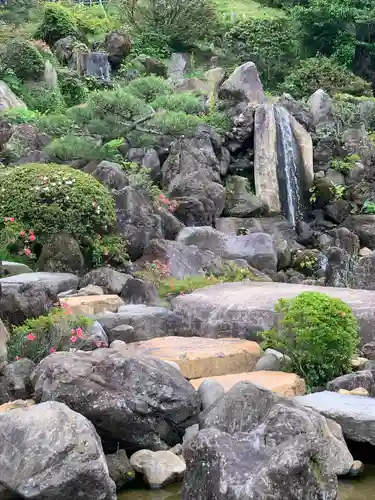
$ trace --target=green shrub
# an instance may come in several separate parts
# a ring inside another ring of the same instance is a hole
[[[356,163],[361,161],[361,160],[360,156],[356,154],[352,154],[342,159],[340,158],[336,158],[331,161],[331,168],[345,175],[346,174],[354,167]]]
[[[228,116],[225,112],[213,110],[206,115],[201,115],[201,121],[212,127],[220,133],[225,133],[231,131],[232,125]]]
[[[316,292],[305,292],[292,299],[282,299],[275,305],[275,310],[280,316],[280,320],[274,329],[264,333],[265,342],[263,347],[271,347],[279,350],[291,358],[291,369],[304,378],[309,388],[324,386],[328,381],[351,370],[351,361],[359,342],[357,321],[350,307],[339,299],[332,298],[325,294]]]
[[[168,111],[164,111],[156,113],[155,117],[150,122],[150,126],[164,134],[178,137],[182,135],[188,136],[194,134],[198,126],[202,124],[202,120],[200,117],[193,115],[188,115],[182,112]]]
[[[131,53],[133,56],[146,55],[158,59],[165,59],[169,58],[171,54],[170,43],[170,39],[166,36],[161,33],[147,31],[139,33],[133,41]]]
[[[4,119],[8,122],[12,124],[30,124],[35,125],[40,118],[40,113],[37,111],[33,111],[26,108],[11,108],[4,111],[0,113],[0,119]]]
[[[36,256],[34,250],[39,243],[37,237],[33,231],[25,231],[23,225],[18,222],[14,217],[6,217],[0,221],[0,261],[5,260],[15,261],[24,263],[32,267],[35,262]]]
[[[279,90],[289,93],[297,99],[309,96],[317,90],[321,88],[332,95],[338,92],[355,95],[353,96],[371,95],[371,84],[350,72],[350,71],[333,60],[326,57],[315,57],[303,61],[293,70],[289,74],[281,85]]]
[[[114,225],[116,218],[114,201],[108,189],[93,177],[70,167],[51,164],[27,164],[0,170],[0,219],[7,217],[13,217],[23,225],[26,231],[32,229],[39,235],[41,242],[53,234],[64,232],[70,234],[83,245],[90,245],[90,238],[96,238],[97,234],[108,233]]]
[[[187,47],[195,45],[198,41],[210,36],[214,33],[217,27],[218,21],[217,13],[214,4],[209,0],[185,0],[182,2],[178,0],[165,0],[161,3],[154,0],[121,0],[121,13],[124,19],[136,32],[141,33],[149,32],[156,35],[156,40],[161,35],[168,40],[171,47],[175,50],[182,50]],[[202,22],[204,22],[204,29],[202,29]]]
[[[267,86],[274,88],[290,71],[292,66],[295,65],[298,59],[300,49],[296,26],[289,18],[272,18],[258,19],[248,18],[234,24],[226,33],[224,39],[225,47],[232,55],[233,60],[240,64],[244,63],[250,60],[255,62],[261,77],[263,83]]]
[[[73,134],[72,134],[55,139],[46,146],[45,151],[52,156],[63,161],[82,159],[89,161],[98,157],[98,153],[100,149],[100,145],[97,140],[91,137],[78,136]]]
[[[28,108],[41,113],[54,112],[60,112],[65,109],[66,105],[59,87],[52,87],[42,82],[35,84],[29,84],[22,87],[21,96]]]
[[[171,111],[181,111],[187,114],[195,114],[202,113],[204,106],[202,100],[197,97],[196,95],[191,92],[186,92],[184,93],[175,93],[171,95],[163,95],[158,97],[151,102],[151,106],[155,109],[163,109]]]
[[[126,87],[126,90],[136,97],[150,103],[160,96],[164,96],[172,94],[173,88],[170,83],[166,80],[160,77],[151,75],[149,76],[141,77],[134,80]]]
[[[88,90],[85,84],[81,80],[76,72],[64,69],[58,71],[58,79],[59,85],[67,107],[71,107],[85,102],[88,96]]]
[[[6,44],[1,57],[2,65],[13,71],[16,76],[17,77],[22,80],[38,80],[44,75],[45,59],[39,49],[33,44],[27,41],[19,39],[13,39]]]
[[[76,20],[69,10],[68,8],[58,3],[50,3],[45,7],[43,20],[37,29],[34,38],[44,40],[50,47],[60,39],[69,36],[74,36],[79,38],[79,34]]]
[[[74,122],[67,116],[64,114],[55,113],[57,114],[51,114],[39,115],[35,121],[33,122],[40,131],[45,133],[53,137],[61,137],[66,135],[72,132],[75,127]]]
[[[37,9],[38,5],[38,0],[12,0],[4,3],[0,3],[0,19],[8,23],[12,23],[16,25],[22,24],[29,20],[33,13]]]
[[[87,331],[93,321],[86,317],[74,315],[67,305],[66,307],[54,307],[48,315],[28,320],[21,325],[13,329],[7,344],[8,352],[8,359],[12,361],[16,359],[27,358],[32,360],[37,363],[50,354],[59,351],[66,351],[72,348],[77,349],[83,349],[91,343],[87,340]]]

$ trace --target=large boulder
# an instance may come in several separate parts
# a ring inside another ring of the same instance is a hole
[[[375,446],[375,398],[353,395],[341,394],[325,391],[302,396],[295,397],[297,402],[307,407],[311,408],[341,425],[345,438],[362,443],[368,443]]]
[[[124,171],[119,164],[112,162],[106,161],[102,161],[92,170],[87,167],[83,170],[92,175],[102,183],[110,189],[121,190],[129,184]]]
[[[104,42],[104,46],[105,50],[108,54],[108,58],[111,65],[113,69],[117,69],[121,64],[125,58],[125,57],[129,55],[132,45],[130,37],[127,33],[116,31],[112,31],[107,34]]]
[[[373,252],[360,258],[358,261],[351,265],[351,267],[347,266],[350,270],[349,278],[347,283],[351,288],[358,289],[375,290],[375,252]]]
[[[231,101],[235,103],[242,102],[257,104],[264,102],[266,98],[263,88],[256,66],[253,62],[246,62],[246,63],[236,68],[226,81],[220,86],[219,94],[220,98]]]
[[[186,197],[193,197],[207,205],[207,202],[211,202],[210,213],[213,220],[221,214],[223,210],[225,202],[225,188],[221,185],[220,174],[220,163],[218,158],[215,153],[210,131],[203,128],[194,137],[186,138],[183,137],[177,140],[172,144],[169,155],[162,168],[162,185],[167,191],[169,197],[173,198]]]
[[[154,452],[149,450],[140,450],[132,455],[130,462],[134,469],[138,472],[142,474],[147,484],[153,489],[157,489],[179,480],[183,478],[186,468],[185,462],[171,451],[158,451]]]
[[[152,148],[130,148],[127,155],[129,161],[134,162],[141,166],[143,168],[148,169],[151,179],[156,182],[160,180],[161,169],[159,156],[156,150]]]
[[[197,415],[200,409],[200,399],[195,390],[177,370],[167,363],[155,358],[127,357],[112,349],[98,349],[92,353],[76,352],[59,352],[44,359],[37,367],[33,374],[33,382],[37,401],[57,400],[66,404],[71,408],[85,416],[94,424],[101,437],[116,447],[118,443],[129,452],[141,449],[166,450],[179,442],[182,436],[185,421]]]
[[[360,241],[361,245],[370,248],[371,250],[375,250],[375,215],[350,215],[342,224],[342,226],[348,229],[357,235]]]
[[[41,285],[54,294],[57,294],[72,289],[76,289],[78,285],[78,277],[71,273],[45,272],[28,272],[12,276],[10,276],[0,279],[0,287],[4,293],[4,291],[21,291],[32,285]]]
[[[72,236],[68,234],[61,233],[51,237],[43,246],[38,262],[38,267],[41,271],[70,273],[75,273],[79,274],[83,271],[84,265],[84,259],[78,243]]]
[[[16,96],[5,82],[0,80],[0,110],[2,111],[13,108],[26,108],[26,105]]]
[[[131,259],[136,259],[140,257],[151,240],[155,238],[163,238],[161,218],[155,214],[152,202],[145,193],[131,186],[127,186],[115,194],[117,213],[117,228],[119,233],[126,238],[128,252]]]
[[[363,388],[367,391],[369,395],[373,396],[375,393],[375,383],[372,372],[369,370],[361,370],[361,371],[349,373],[336,378],[327,384],[327,391],[338,392],[342,389],[349,391],[359,388]]]
[[[216,255],[213,251],[203,250],[194,245],[185,245],[184,242],[163,240],[153,240],[145,251],[143,256],[135,263],[141,270],[145,265],[156,261],[168,267],[168,275],[175,278],[180,279],[190,276],[203,275],[207,272],[214,272],[220,270],[223,266],[223,262],[221,258]]]
[[[83,416],[59,402],[46,402],[27,409],[16,409],[0,415],[0,433],[3,437],[0,453],[0,482],[6,489],[24,499],[47,498],[62,500],[75,497],[87,500],[116,500],[115,486],[109,475],[101,443],[93,425]]]
[[[34,362],[26,358],[22,358],[6,365],[3,370],[0,380],[3,382],[10,400],[15,400],[22,399],[26,400],[30,398],[33,391],[30,377],[35,366]]]
[[[334,114],[333,103],[331,98],[323,89],[318,89],[310,98],[310,106],[313,119],[313,124],[317,130],[318,129],[324,127],[331,127],[335,122],[334,118]]]
[[[277,249],[271,236],[264,233],[254,233],[242,236],[229,236],[210,227],[187,227],[180,232],[178,236],[178,241],[188,245],[194,245],[203,250],[210,251],[226,260],[231,260],[242,259],[252,266],[260,271],[272,271],[276,270],[278,261]]]
[[[2,154],[9,162],[15,162],[37,151],[41,151],[50,140],[48,136],[39,132],[37,128],[28,124],[22,124],[14,127],[11,136],[3,148]]]
[[[98,268],[91,271],[81,278],[80,283],[80,288],[83,288],[89,285],[95,285],[101,287],[105,294],[115,294],[119,295],[123,287],[131,276],[127,274],[119,272],[109,267],[101,267],[103,268]]]
[[[248,382],[239,382],[228,392],[213,405],[199,415],[200,429],[213,429],[230,434],[247,433],[258,430],[259,442],[267,443],[271,447],[289,441],[293,442],[298,436],[303,436],[307,441],[318,445],[317,455],[325,469],[336,475],[342,475],[348,473],[351,467],[353,460],[344,440],[340,427],[335,423],[324,418],[317,412],[303,407],[296,403],[292,399],[283,397],[268,390]]]
[[[226,184],[226,202],[224,210],[224,215],[232,217],[252,217],[261,214],[264,209],[262,202],[250,191],[248,181],[245,177],[237,176],[231,176]]]

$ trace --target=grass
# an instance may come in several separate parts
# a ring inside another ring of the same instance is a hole
[[[249,17],[261,19],[262,18],[279,17],[283,17],[285,14],[283,10],[264,6],[254,0],[236,0],[232,1],[228,0],[214,0],[217,7],[219,13],[227,16],[231,16],[233,15],[241,17]]]

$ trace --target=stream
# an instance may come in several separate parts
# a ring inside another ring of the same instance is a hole
[[[364,475],[357,479],[344,480],[340,480],[340,493],[339,500],[374,500],[375,484],[375,466],[369,466],[365,468]],[[118,495],[118,500],[179,500],[179,485],[172,485],[164,490],[153,490],[155,491],[136,489],[126,490]]]

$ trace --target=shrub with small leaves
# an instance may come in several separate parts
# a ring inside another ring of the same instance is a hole
[[[24,86],[21,92],[21,96],[23,100],[28,107],[41,113],[54,112],[63,111],[66,107],[65,102],[59,87],[51,87],[44,83],[40,82]]]
[[[5,46],[0,57],[3,65],[7,68],[13,71],[16,76],[22,80],[37,80],[43,76],[45,64],[45,59],[37,46],[30,42],[20,39],[12,39]]]
[[[351,367],[351,360],[359,344],[358,326],[357,321],[350,307],[339,299],[330,297],[326,294],[315,292],[304,292],[292,299],[282,299],[275,305],[275,311],[280,318],[275,328],[263,334],[265,341],[263,347],[271,347],[279,350],[291,358],[291,366],[287,367],[305,379],[309,388],[324,386],[332,379],[350,371]]]
[[[173,88],[171,84],[166,80],[160,77],[151,75],[149,76],[141,77],[134,80],[126,87],[127,91],[136,97],[150,103],[158,97],[172,94]]]
[[[155,114],[154,118],[149,122],[151,127],[155,128],[164,134],[178,137],[182,135],[188,136],[194,134],[198,126],[202,124],[202,120],[199,116],[189,115],[183,112],[171,111],[162,111]]]
[[[62,69],[57,72],[59,85],[63,96],[66,103],[67,107],[75,106],[85,102],[88,96],[88,90],[86,86],[79,77],[77,73],[70,70]]]
[[[34,38],[42,40],[52,47],[58,40],[70,36],[74,36],[79,38],[79,33],[75,19],[68,8],[59,3],[48,3],[45,8],[44,12],[44,16],[41,23],[37,29]]]
[[[37,111],[30,110],[26,108],[20,107],[15,108],[11,108],[4,111],[0,111],[0,119],[3,119],[12,124],[29,124],[33,125],[37,124],[37,123],[41,116],[39,112]]]
[[[19,223],[14,217],[4,217],[3,221],[0,224],[0,260],[15,260],[31,265],[35,262],[36,255],[34,250],[38,243],[38,239],[33,230],[31,228],[27,231],[24,229],[23,224]]]
[[[52,141],[46,146],[45,151],[50,155],[64,161],[83,159],[88,161],[90,160],[97,159],[99,155],[100,145],[97,140],[92,137],[79,136],[74,134],[70,134],[59,138],[57,138]]]
[[[45,133],[52,137],[60,137],[65,136],[72,132],[76,127],[73,121],[67,116],[64,114],[57,113],[53,114],[46,114],[38,116],[33,123],[40,131]]]
[[[116,218],[114,201],[109,190],[92,176],[67,166],[50,164],[26,164],[0,170],[0,218],[13,217],[22,224],[25,231],[32,229],[37,234],[42,243],[53,234],[62,233],[70,234],[83,245],[88,244],[90,238],[96,238],[98,234],[107,234],[114,227]]]
[[[48,315],[33,319],[30,319],[21,325],[12,330],[7,346],[8,350],[8,359],[15,360],[22,358],[28,358],[38,364],[44,357],[55,352],[73,349],[81,350],[88,346],[93,347],[87,338],[87,330],[94,321],[84,316],[78,316],[72,313],[68,306],[64,305],[64,307],[57,306],[52,309]]]
[[[204,102],[192,92],[185,92],[183,93],[175,93],[171,95],[165,95],[159,96],[151,102],[151,106],[156,110],[159,109],[163,109],[176,112],[181,111],[187,114],[198,114],[204,112]]]

